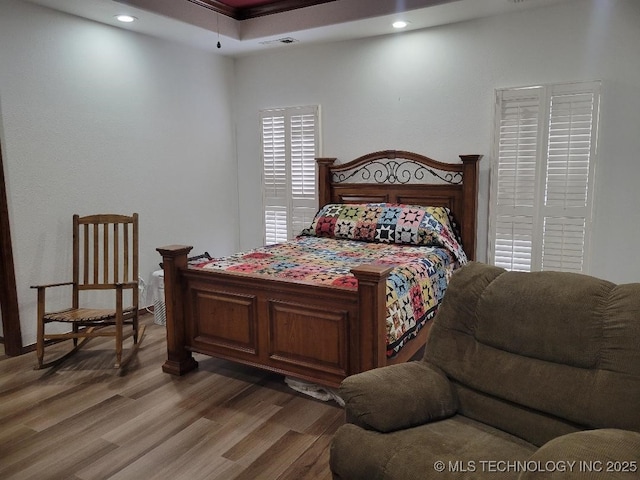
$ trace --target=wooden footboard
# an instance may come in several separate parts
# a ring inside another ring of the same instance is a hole
[[[266,369],[328,386],[337,386],[348,375],[387,364],[386,353],[386,279],[392,268],[385,266],[365,265],[352,270],[359,283],[358,290],[269,279],[259,279],[240,274],[187,269],[187,256],[192,247],[178,245],[158,248],[163,258],[164,270],[168,359],[162,367],[166,373],[181,375],[198,366],[191,353],[196,352]]]

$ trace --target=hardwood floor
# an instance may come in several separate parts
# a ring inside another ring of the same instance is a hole
[[[151,314],[142,318],[147,327],[142,347],[121,377],[111,366],[115,357],[110,342],[96,338],[67,362],[48,370],[34,370],[35,353],[14,357],[0,357],[0,479],[104,479],[311,480],[329,480],[328,451],[332,436],[344,420],[343,410],[334,402],[322,402],[290,390],[281,376],[203,356],[195,356],[200,363],[198,370],[179,378],[161,372],[161,366],[166,356],[165,327],[153,324]]]

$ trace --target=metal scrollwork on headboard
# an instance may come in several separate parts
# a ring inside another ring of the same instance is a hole
[[[419,183],[423,182],[428,175],[445,183],[456,185],[462,184],[463,178],[462,172],[448,172],[435,170],[412,160],[405,159],[401,161],[388,159],[385,161],[375,161],[359,166],[347,171],[333,172],[332,179],[333,183],[344,183],[348,181],[355,183],[366,183],[371,182],[381,184],[402,184]]]

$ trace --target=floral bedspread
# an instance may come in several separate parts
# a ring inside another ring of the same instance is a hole
[[[232,271],[254,275],[274,277],[352,289],[357,289],[357,279],[349,272],[352,267],[363,264],[381,264],[395,267],[387,280],[387,357],[393,357],[407,341],[415,336],[423,325],[433,316],[443,296],[452,272],[459,265],[454,256],[447,248],[383,243],[366,243],[361,241],[308,236],[301,236],[290,242],[261,247],[250,251],[204,262],[192,268]]]

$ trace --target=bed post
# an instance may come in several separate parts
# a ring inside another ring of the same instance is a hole
[[[386,280],[393,268],[389,266],[366,264],[351,269],[351,273],[355,276],[358,281],[359,313],[357,331],[350,330],[349,335],[357,335],[357,339],[359,355],[359,364],[352,366],[358,369],[350,373],[360,372],[386,365],[386,341],[387,337],[386,316]]]
[[[478,181],[479,161],[483,155],[460,155],[463,165],[463,196],[464,214],[461,227],[462,235],[462,243],[464,250],[467,255],[469,260],[476,260],[477,215],[477,203]]]
[[[315,158],[318,166],[318,191],[319,207],[321,208],[327,204],[332,203],[331,192],[331,172],[330,168],[336,160],[336,158]]]
[[[181,375],[190,371],[197,367],[197,362],[193,358],[191,352],[185,348],[186,339],[184,311],[183,289],[179,281],[180,269],[187,268],[188,261],[187,256],[193,246],[172,245],[164,247],[156,248],[163,258],[166,322],[167,349],[168,357],[162,368],[164,372],[176,375]]]

